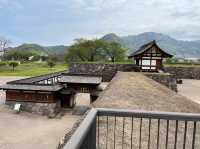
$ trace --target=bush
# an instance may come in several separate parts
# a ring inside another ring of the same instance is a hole
[[[3,61],[1,62],[0,63],[0,67],[6,66],[7,64],[7,63]]]
[[[19,64],[19,62],[15,61],[11,61],[10,63],[9,61],[9,66],[12,67],[13,72],[16,66],[17,67]]]
[[[51,68],[53,68],[56,64],[56,63],[50,60],[48,62],[47,60],[47,65]]]

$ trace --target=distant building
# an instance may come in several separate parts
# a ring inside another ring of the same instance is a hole
[[[159,70],[162,70],[163,66],[162,63],[164,58],[169,58],[173,57],[172,55],[168,53],[163,50],[157,45],[155,40],[153,41],[148,43],[140,47],[139,50],[136,51],[131,54],[128,58],[130,59],[134,59],[136,65],[138,65],[141,69],[143,71],[153,71],[155,72]]]

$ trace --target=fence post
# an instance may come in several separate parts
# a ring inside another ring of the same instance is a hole
[[[91,142],[92,140],[91,144],[92,148],[90,149],[96,149],[96,143],[97,145],[96,140],[96,118],[95,118],[92,125],[91,130]]]

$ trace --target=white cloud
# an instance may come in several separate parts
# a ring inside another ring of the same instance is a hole
[[[99,0],[95,1],[89,0],[76,0],[77,4],[79,4],[84,9],[90,11],[97,11],[99,16],[97,20],[96,20],[101,27],[98,31],[104,33],[113,32],[121,34],[121,35],[134,34],[140,33],[146,31],[153,31],[166,33],[178,38],[182,38],[193,39],[194,37],[198,37],[199,31],[195,31],[200,29],[200,1],[198,0],[141,0],[118,0],[120,1],[114,0]],[[185,31],[191,32],[185,35]]]
[[[90,11],[99,11],[107,9],[114,9],[121,6],[123,4],[128,0],[74,0],[74,4],[78,7],[82,9],[84,9]]]
[[[0,10],[6,10],[5,15],[8,11],[14,12],[10,15],[8,23],[4,22],[5,26],[1,32],[6,30],[7,24],[11,24],[9,30],[15,28],[15,30],[20,37],[27,38],[31,38],[31,39],[47,41],[51,39],[51,42],[69,41],[70,39],[82,37],[98,37],[107,33],[113,32],[120,35],[131,35],[149,31],[165,33],[180,39],[200,39],[200,0],[56,0],[45,0],[47,1],[39,0],[0,0]],[[13,14],[19,15],[15,19]],[[15,11],[21,9],[23,9],[23,11]],[[23,35],[19,34],[23,31]]]

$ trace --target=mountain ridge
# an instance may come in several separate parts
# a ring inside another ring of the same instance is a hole
[[[42,46],[38,44],[32,43],[27,43],[14,47],[10,47],[6,49],[9,50],[19,50],[24,51],[22,50],[32,51],[36,51],[42,55],[55,55],[53,54],[59,55],[65,53],[69,47],[69,46],[60,45],[52,46]]]
[[[188,58],[200,58],[200,40],[190,41],[178,40],[169,36],[165,34],[153,32],[145,32],[137,35],[119,36],[114,33],[107,34],[102,37],[103,40],[111,42],[112,41],[120,43],[124,47],[128,49],[129,54],[135,51],[141,46],[151,41],[155,40],[162,49],[177,57]],[[62,55],[68,51],[69,46],[62,45],[50,46],[44,46],[37,44],[22,44],[22,45],[15,47],[11,47],[7,49],[12,50],[32,50],[48,55],[54,55],[54,54],[58,55]]]
[[[159,46],[168,52],[176,56],[176,57],[195,58],[200,58],[200,40],[190,41],[178,40],[169,36],[165,34],[153,32],[145,32],[137,35],[119,36],[118,36],[115,34],[114,33],[108,34],[102,37],[102,39],[108,41],[112,41],[121,43],[124,47],[129,49],[129,53],[133,52],[138,49],[142,45],[154,40],[158,43]]]

